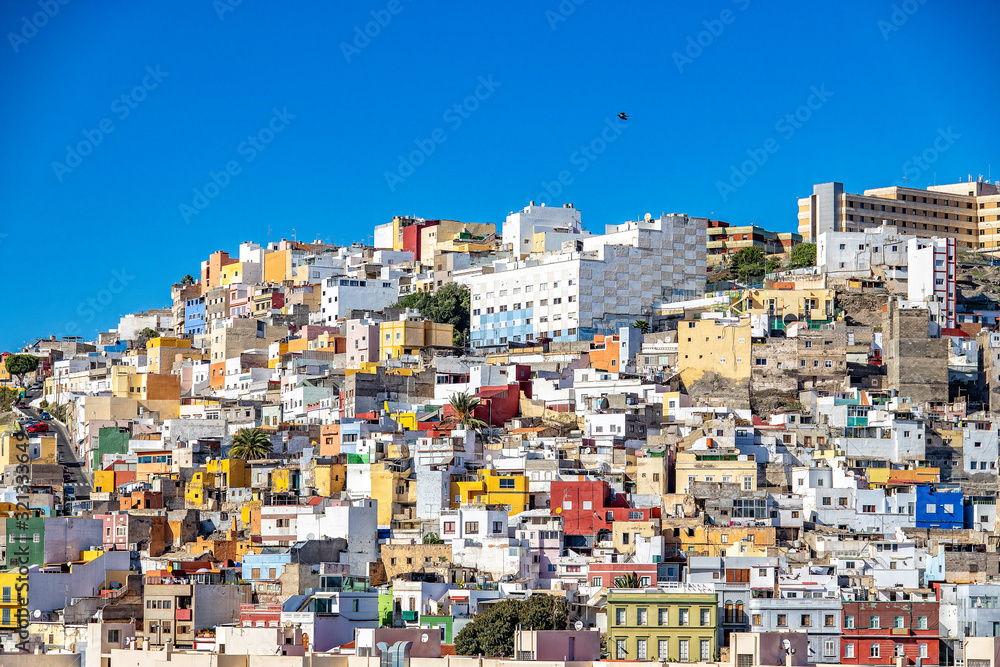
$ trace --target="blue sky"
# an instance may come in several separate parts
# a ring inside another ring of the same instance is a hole
[[[995,159],[999,179],[996,66],[1000,45],[982,30],[999,22],[1000,4],[972,1],[959,9],[940,1],[801,3],[720,0],[692,3],[574,1],[494,4],[408,1],[272,3],[224,0],[83,3],[79,0],[9,0],[0,6],[0,72],[5,102],[0,109],[0,244],[7,267],[8,305],[0,316],[0,350],[34,337],[75,332],[90,337],[126,313],[169,304],[169,287],[218,248],[234,251],[243,240],[307,239],[364,240],[395,213],[497,223],[532,199],[577,205],[591,231],[650,212],[683,212],[782,230],[795,229],[796,197],[808,195],[814,183],[839,179],[851,191],[906,181],[921,186],[987,173]],[[943,133],[950,138],[929,164],[912,162]],[[611,122],[620,110],[631,114],[625,127]]]

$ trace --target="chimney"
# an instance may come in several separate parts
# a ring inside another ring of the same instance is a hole
[[[173,651],[173,644],[172,640],[168,639],[165,644],[164,648],[165,656],[165,660],[170,663]]]

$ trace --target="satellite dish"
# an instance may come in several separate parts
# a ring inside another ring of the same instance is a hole
[[[42,614],[41,609],[37,609],[32,612],[32,617],[36,619],[37,619],[41,618]]]
[[[423,633],[420,638],[420,639],[422,643],[426,643],[429,639],[429,637],[427,633]]]
[[[292,623],[290,621],[286,621],[285,626],[285,627],[289,628],[292,627]]]
[[[577,620],[574,625],[575,630],[579,631],[583,630],[584,626],[584,624],[582,620]]]
[[[489,462],[493,460],[493,459],[492,455],[488,454],[486,457],[486,460]]]
[[[652,217],[652,215],[651,214],[647,212],[644,216],[644,220],[647,222],[651,221]]]

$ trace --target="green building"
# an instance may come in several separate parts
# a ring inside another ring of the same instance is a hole
[[[128,453],[130,434],[128,429],[116,427],[101,427],[98,431],[98,443],[93,453],[92,464],[92,469],[96,471],[103,469],[102,462],[104,454],[124,454]]]
[[[607,596],[608,644],[609,658],[613,660],[686,662],[714,661],[718,654],[717,606],[718,600],[712,586],[690,584],[667,588],[629,589],[609,588]]]

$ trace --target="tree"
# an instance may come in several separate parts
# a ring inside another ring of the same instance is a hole
[[[805,243],[797,245],[793,248],[790,254],[790,262],[792,267],[799,268],[814,266],[816,262],[816,244],[812,243]]]
[[[38,358],[32,355],[22,354],[12,354],[6,358],[5,363],[6,369],[10,375],[17,378],[20,386],[24,387],[24,376],[35,371],[38,368],[39,362]]]
[[[640,580],[636,572],[618,576],[614,580],[614,586],[617,588],[624,588],[633,589],[641,587]]]
[[[149,340],[160,337],[160,334],[152,328],[146,327],[139,332],[136,344],[138,349],[145,349]]]
[[[567,610],[565,602],[554,597],[540,593],[531,595],[527,600],[504,599],[488,606],[458,633],[455,639],[456,653],[462,655],[482,655],[486,657],[512,657],[514,650],[513,637],[519,625],[524,630],[564,630],[567,626]]]
[[[395,306],[399,308],[410,308],[419,310],[422,316],[433,322],[453,325],[453,344],[458,347],[463,343],[469,330],[470,322],[470,306],[471,300],[469,288],[455,283],[450,283],[443,286],[433,293],[427,292],[419,292],[405,296]]]
[[[763,249],[751,246],[740,250],[732,256],[731,265],[738,278],[744,282],[751,282],[753,279],[763,275],[765,271],[765,254]]]
[[[422,537],[422,543],[428,545],[443,544],[444,542],[437,534],[432,532],[427,534]]]
[[[271,452],[273,448],[269,434],[258,428],[241,428],[233,437],[229,455],[231,457],[246,460],[254,460],[266,458]]]
[[[195,280],[190,274],[186,274],[181,281],[181,285],[195,285]]]
[[[634,322],[630,325],[634,328],[638,328],[643,335],[648,334],[650,330],[650,326],[648,321],[639,319]]]
[[[480,399],[472,396],[465,392],[457,392],[451,395],[450,404],[454,414],[447,418],[445,421],[453,426],[461,426],[467,430],[473,430],[479,433],[490,425],[487,422],[475,416],[475,411],[480,407],[481,403]]]
[[[11,410],[12,406],[17,400],[19,397],[19,392],[16,390],[8,387],[0,388],[0,412],[7,412]]]

